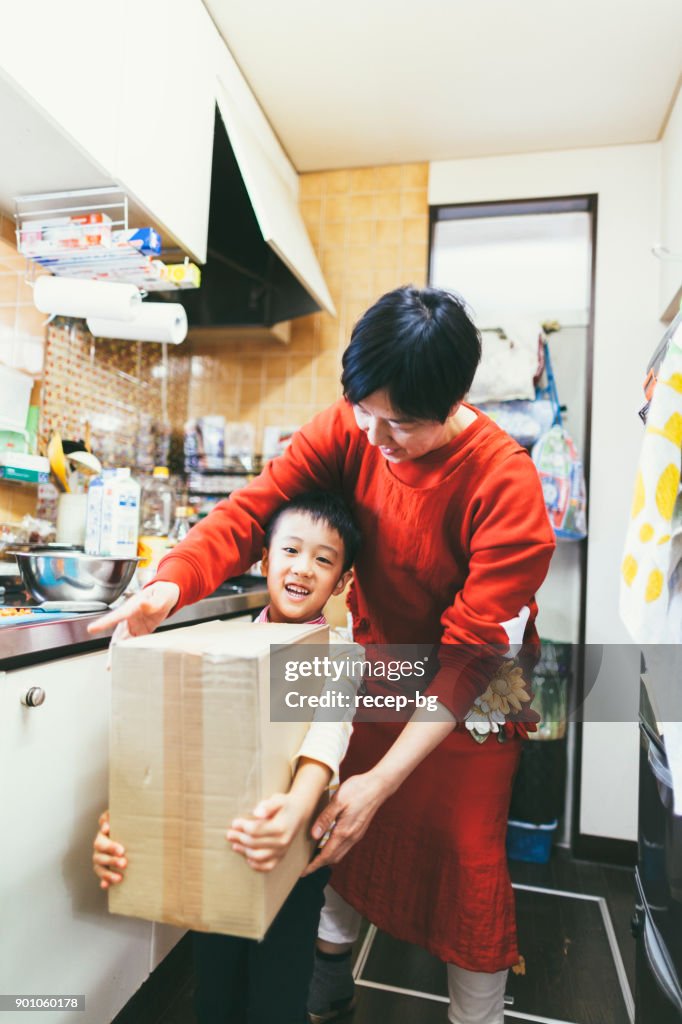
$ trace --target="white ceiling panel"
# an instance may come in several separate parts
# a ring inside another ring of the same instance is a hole
[[[466,0],[346,0],[339,4],[303,0],[203,0],[293,162],[299,171],[654,141],[658,137],[682,68],[682,0]]]

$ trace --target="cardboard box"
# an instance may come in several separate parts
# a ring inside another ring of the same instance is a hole
[[[254,872],[230,846],[224,834],[234,816],[249,813],[261,798],[290,789],[292,761],[308,728],[307,723],[270,722],[269,665],[270,645],[327,644],[327,626],[215,622],[136,638],[113,648],[110,790],[111,836],[125,846],[129,862],[123,883],[109,890],[109,911],[168,923],[198,930],[261,939],[310,858],[313,846],[305,833],[299,835],[280,864],[270,873]]]

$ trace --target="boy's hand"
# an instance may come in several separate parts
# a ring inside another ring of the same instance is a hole
[[[107,809],[100,817],[98,823],[100,829],[95,838],[93,845],[93,870],[100,879],[100,888],[108,889],[110,885],[119,884],[123,879],[122,871],[127,865],[124,847],[120,844],[114,842],[109,835],[109,813]]]
[[[286,853],[294,837],[301,828],[307,819],[306,811],[292,793],[287,794],[276,794],[260,803],[255,809],[253,819],[238,818],[233,821],[226,834],[234,851],[243,855],[254,870],[264,872],[272,870]]]

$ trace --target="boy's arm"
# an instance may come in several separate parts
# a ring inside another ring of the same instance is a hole
[[[252,869],[263,872],[272,870],[286,853],[292,841],[299,831],[306,828],[317,808],[320,800],[327,788],[332,774],[329,766],[305,757],[300,760],[290,791],[286,794],[276,794],[260,803],[255,809],[253,819],[239,818],[234,820],[226,834],[234,850],[244,855]]]
[[[352,730],[352,722],[355,712],[355,694],[362,680],[364,650],[359,646],[343,640],[332,630],[330,634],[330,653],[333,661],[344,666],[344,671],[332,688],[344,697],[341,707],[332,709],[328,721],[323,709],[318,709],[294,761],[297,766],[291,790],[288,795],[278,794],[262,803],[254,810],[254,817],[262,820],[236,819],[226,834],[235,850],[246,856],[251,866],[258,870],[270,870],[285,853],[298,829],[305,825],[315,811],[321,797],[331,781],[337,785],[339,764],[345,755]],[[298,823],[295,828],[283,831],[286,818],[291,822],[295,817]]]
[[[337,788],[339,767],[346,754],[353,729],[352,724],[356,710],[356,694],[363,680],[365,648],[343,639],[333,628],[330,632],[330,657],[335,666],[339,666],[340,670],[335,681],[326,683],[323,691],[331,694],[336,698],[328,708],[322,707],[317,709],[304,739],[293,761],[294,768],[301,757],[312,758],[328,766],[332,772],[331,789]]]

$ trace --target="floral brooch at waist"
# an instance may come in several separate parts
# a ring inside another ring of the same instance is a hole
[[[513,658],[502,662],[484,693],[477,698],[463,722],[474,740],[480,743],[484,742],[491,733],[496,733],[501,740],[514,731],[526,734],[526,728],[513,728],[518,724],[508,722],[507,716],[522,711],[524,704],[532,701],[522,669]]]

